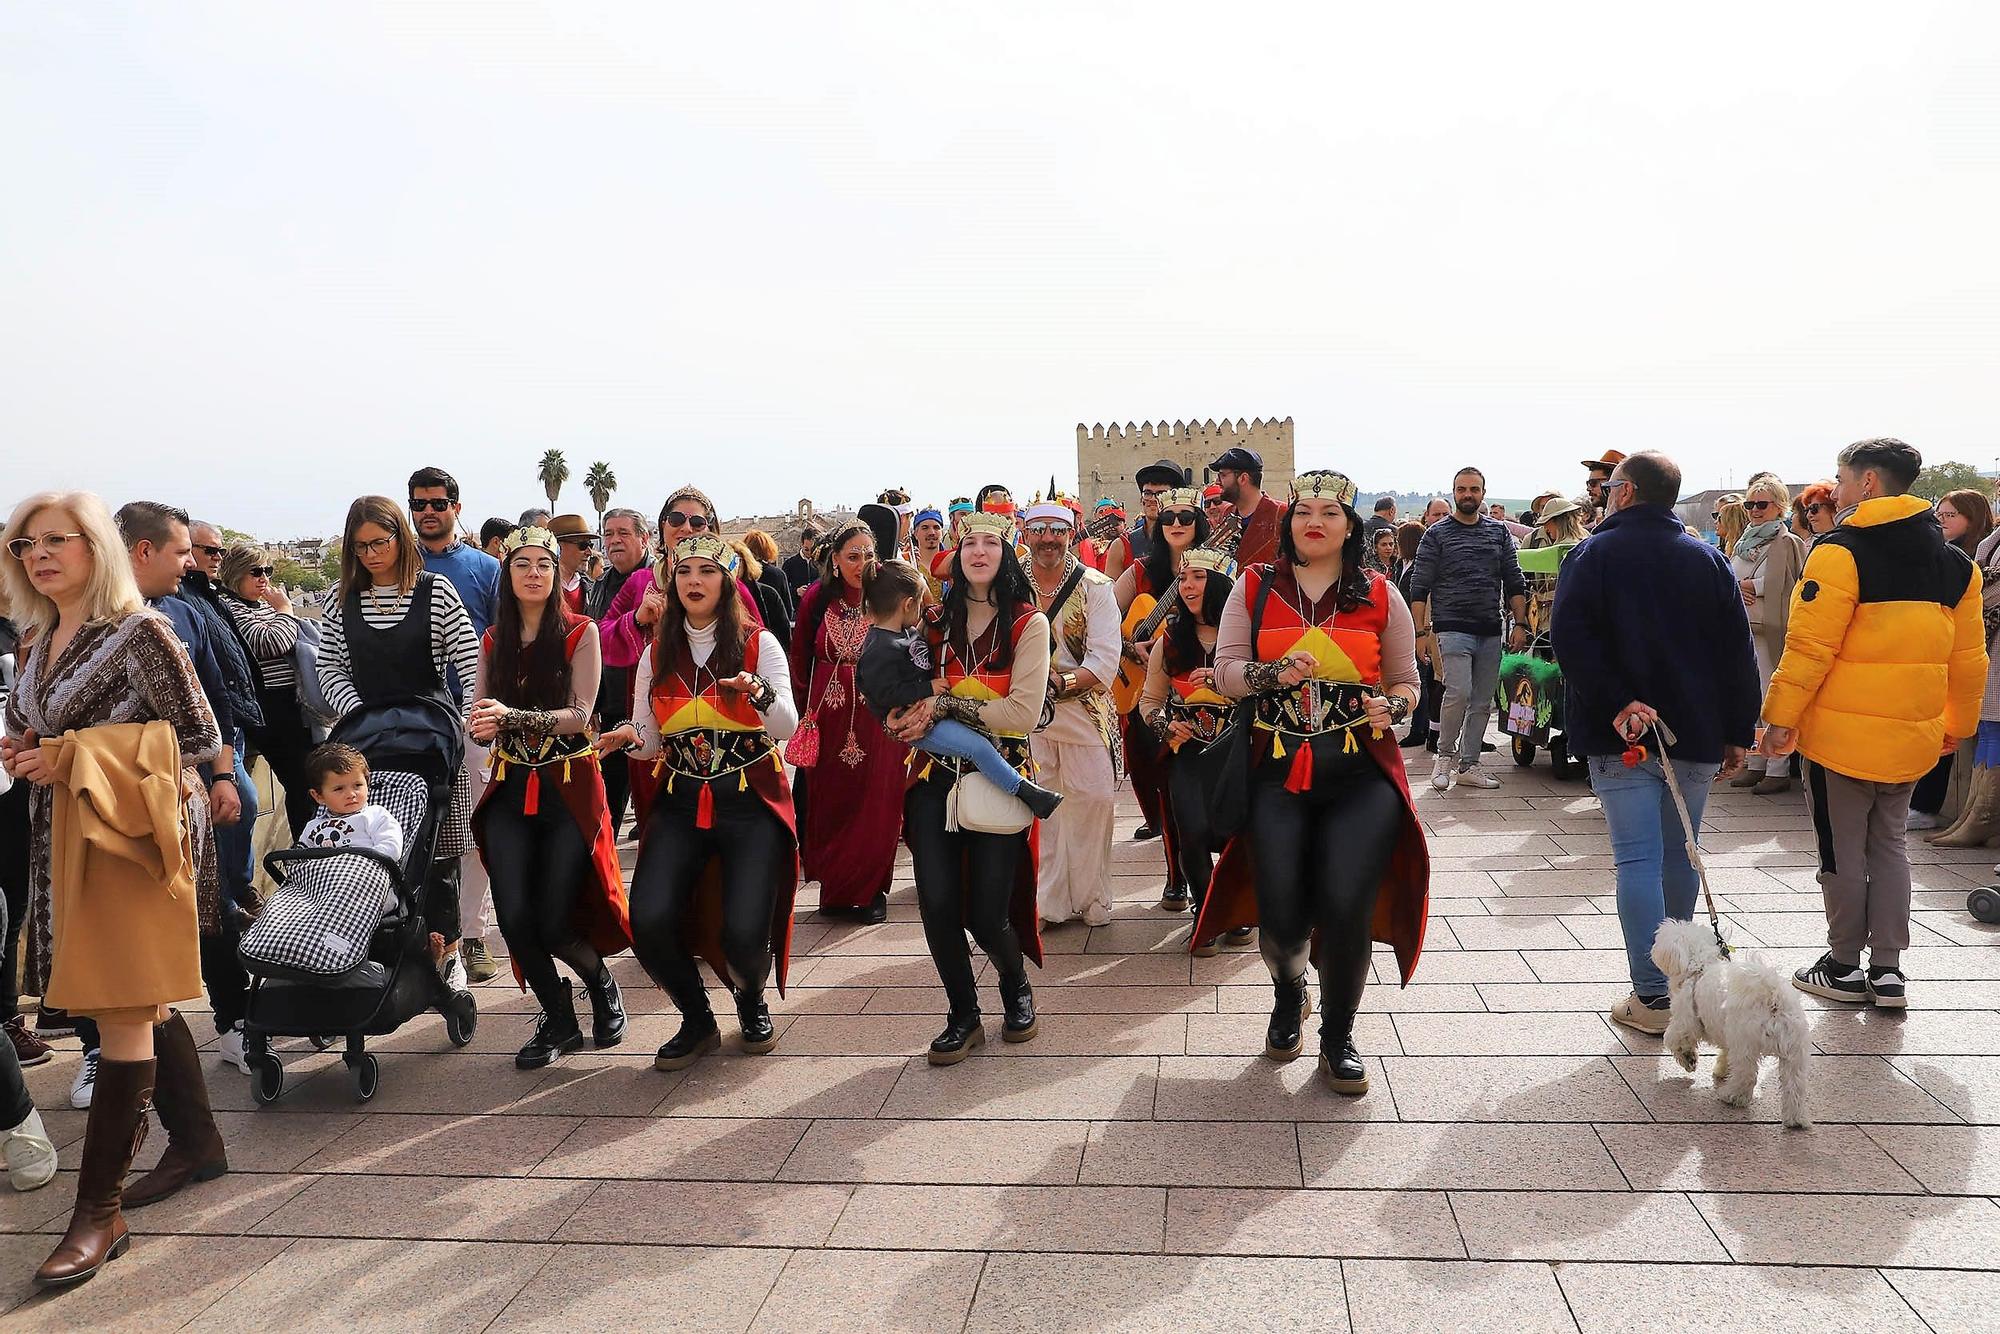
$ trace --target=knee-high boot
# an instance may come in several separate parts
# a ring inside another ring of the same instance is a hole
[[[191,1182],[205,1182],[228,1172],[225,1144],[215,1124],[195,1042],[183,1018],[177,1010],[167,1022],[154,1028],[156,1070],[155,1107],[170,1141],[157,1166],[123,1190],[123,1208],[136,1208],[166,1198]]]
[[[155,1072],[155,1060],[127,1062],[101,1059],[86,1130],[75,1207],[65,1236],[33,1276],[35,1285],[44,1288],[64,1286],[90,1279],[104,1263],[123,1254],[129,1243],[128,1230],[120,1208],[122,1181],[144,1137]]]
[[[1934,845],[1952,847],[1974,847],[1986,845],[2000,835],[2000,770],[1983,766],[1974,770],[1958,821],[1945,831],[1929,840]]]

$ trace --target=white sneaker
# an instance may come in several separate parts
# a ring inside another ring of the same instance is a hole
[[[1092,903],[1083,911],[1082,920],[1087,926],[1096,927],[1107,925],[1113,920],[1110,908],[1100,903]]]
[[[1912,809],[1906,817],[1905,829],[1910,831],[1931,829],[1939,827],[1940,821],[1937,814],[1919,811]]]
[[[92,1104],[100,1054],[99,1049],[91,1049],[84,1053],[72,1085],[70,1096],[70,1107],[81,1110],[88,1109]]]
[[[468,989],[468,982],[459,950],[449,950],[440,969],[440,974],[447,988],[453,991],[464,991]]]
[[[252,1068],[244,1053],[244,1039],[243,1024],[239,1021],[227,1032],[222,1035],[217,1049],[224,1062],[236,1066],[241,1073],[248,1075],[252,1073]]]
[[[1457,780],[1460,784],[1488,790],[1501,788],[1501,781],[1496,777],[1476,764],[1459,772]]]
[[[1456,761],[1450,757],[1439,755],[1435,762],[1431,782],[1434,789],[1441,792],[1449,789],[1452,785]]]
[[[57,1172],[57,1154],[38,1111],[31,1109],[26,1119],[11,1129],[0,1133],[0,1154],[4,1159],[14,1189],[24,1192],[40,1188],[48,1183]]]

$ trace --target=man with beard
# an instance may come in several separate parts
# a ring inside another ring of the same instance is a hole
[[[1075,522],[1072,510],[1057,501],[1030,506],[1022,532],[1032,555],[1027,572],[1040,608],[1049,618],[1053,638],[1049,698],[1054,701],[1054,720],[1030,739],[1039,782],[1066,794],[1062,807],[1040,826],[1039,909],[1044,919],[1056,924],[1079,916],[1092,927],[1110,921],[1112,896],[1110,869],[1116,775],[1112,757],[1118,734],[1107,689],[1120,659],[1120,620],[1111,580],[1080,563],[1071,551]]]
[[[913,563],[921,574],[929,593],[929,600],[935,602],[942,601],[944,591],[941,579],[936,569],[943,554],[944,519],[942,513],[934,508],[924,508],[917,512],[913,525]]]
[[[425,466],[412,474],[408,484],[409,506],[425,569],[449,581],[459,594],[477,636],[483,637],[496,615],[500,564],[495,558],[459,540],[460,493],[458,483],[447,471]],[[469,817],[487,781],[487,749],[467,740],[464,759],[467,782],[455,785],[453,809],[439,833],[437,856],[440,861],[456,857],[461,931],[460,954],[467,976],[474,982],[485,981],[498,973],[484,939],[493,922],[486,870],[470,838]],[[454,669],[446,685],[456,699],[460,688]],[[461,795],[470,802],[462,812],[456,807]]]
[[[1593,525],[1610,510],[1605,493],[1605,485],[1612,475],[1615,469],[1627,456],[1621,451],[1613,449],[1606,451],[1601,458],[1593,460],[1582,460],[1581,465],[1587,469],[1586,489],[1592,512],[1588,522]]]
[[[1208,466],[1231,509],[1223,513],[1225,525],[1233,512],[1237,532],[1233,544],[1225,540],[1216,544],[1232,548],[1240,570],[1273,561],[1277,555],[1279,531],[1284,508],[1261,490],[1263,468],[1260,454],[1241,446],[1228,449]]]
[[[1503,598],[1514,620],[1510,647],[1517,653],[1526,649],[1526,584],[1508,528],[1484,512],[1485,479],[1479,468],[1465,467],[1454,476],[1452,513],[1424,531],[1410,578],[1410,606],[1416,629],[1419,658],[1428,661],[1431,629],[1443,662],[1430,664],[1444,686],[1432,787],[1442,792],[1451,786],[1455,772],[1458,782],[1485,790],[1500,787],[1499,780],[1479,767],[1481,748],[1493,707],[1501,654],[1501,613]]]
[[[608,623],[610,606],[629,578],[646,564],[651,527],[642,512],[627,508],[608,509],[603,519],[605,547],[609,562],[603,576],[588,587],[584,612],[599,623],[600,641],[606,648],[597,701],[600,733],[630,719],[634,661],[615,665],[610,661],[611,627]],[[626,753],[617,751],[604,755],[600,763],[613,830],[621,826],[629,799],[630,775]]]

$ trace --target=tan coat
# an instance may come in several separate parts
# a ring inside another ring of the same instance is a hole
[[[46,1004],[85,1015],[194,999],[201,991],[193,842],[187,820],[180,743],[171,723],[155,721],[96,726],[41,740],[43,754],[54,777],[51,892],[53,950]]]
[[[1792,593],[1803,572],[1807,551],[1806,542],[1786,529],[1777,535],[1759,551],[1756,572],[1765,580],[1757,606],[1749,609],[1752,633],[1764,649],[1769,663],[1774,664],[1783,657],[1791,609]]]

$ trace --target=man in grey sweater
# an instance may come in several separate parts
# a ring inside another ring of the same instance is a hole
[[[1433,787],[1442,792],[1452,786],[1454,771],[1462,784],[1489,789],[1501,786],[1498,779],[1480,769],[1481,746],[1492,711],[1500,662],[1503,597],[1514,619],[1511,647],[1518,652],[1526,647],[1525,616],[1526,584],[1508,528],[1484,513],[1485,478],[1479,468],[1465,467],[1454,476],[1452,513],[1427,528],[1420,542],[1410,580],[1410,605],[1418,636],[1418,654],[1428,662],[1432,643],[1443,660],[1430,665],[1444,686]]]

